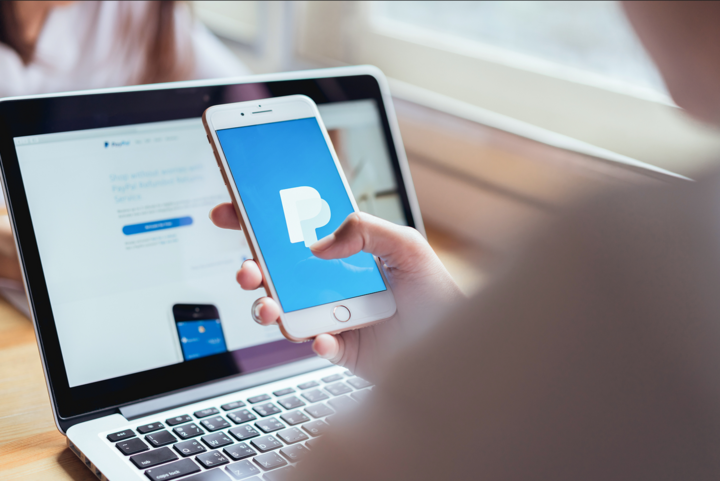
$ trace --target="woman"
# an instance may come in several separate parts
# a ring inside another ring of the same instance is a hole
[[[0,5],[0,97],[15,96],[173,81],[240,76],[250,73],[229,50],[194,17],[187,3],[170,1],[107,1],[99,2],[45,1],[2,1]],[[21,276],[8,219],[4,214],[0,219],[0,289],[14,304],[26,310],[22,287],[18,282]]]
[[[376,382],[372,393],[352,417],[338,417],[290,479],[342,479],[346,481],[377,479],[435,480],[439,479],[593,481],[622,480],[717,480],[720,476],[720,297],[720,175],[718,171],[699,182],[618,192],[579,208],[536,237],[530,249],[518,254],[494,282],[474,299],[466,302],[425,240],[410,228],[397,226],[364,214],[352,214],[338,230],[310,247],[316,256],[326,259],[346,257],[361,250],[381,257],[398,304],[398,314],[384,323],[335,336],[319,335],[312,344],[317,354]],[[627,15],[662,73],[676,102],[699,120],[718,125],[720,113],[720,2],[625,2]],[[258,289],[264,280],[255,262],[246,260],[236,276],[243,289]],[[278,322],[279,307],[271,298],[261,298],[257,321],[268,326]],[[212,211],[212,220],[220,227],[240,228],[231,205],[220,205]]]
[[[0,4],[0,97],[172,81],[245,75],[248,71],[227,48],[193,17],[187,3],[170,1],[106,2],[7,1]]]

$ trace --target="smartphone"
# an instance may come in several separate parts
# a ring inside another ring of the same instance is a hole
[[[293,341],[304,341],[323,333],[336,333],[365,326],[392,316],[396,309],[394,298],[377,258],[363,251],[345,259],[323,260],[314,256],[309,248],[316,241],[334,232],[347,217],[358,209],[316,105],[309,97],[298,95],[271,99],[212,106],[204,112],[203,121],[212,148],[253,255],[264,276],[266,293],[281,306],[280,326],[284,336]]]
[[[213,305],[175,304],[172,309],[179,340],[184,360],[187,361],[225,352],[227,348],[221,321],[217,308]]]

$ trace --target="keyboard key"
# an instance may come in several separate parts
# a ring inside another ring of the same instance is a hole
[[[143,441],[137,438],[133,438],[126,441],[117,442],[116,446],[123,454],[127,456],[138,453],[143,451],[147,451],[149,448]]]
[[[314,418],[321,418],[333,414],[335,410],[333,410],[323,403],[318,403],[305,408],[304,411],[310,414]]]
[[[177,442],[177,439],[170,433],[166,430],[164,430],[159,432],[146,435],[145,440],[150,443],[154,447],[158,447],[163,446]]]
[[[245,426],[240,426],[229,430],[228,432],[234,437],[238,440],[241,441],[255,437],[259,436],[261,434],[252,427],[248,425],[243,425]]]
[[[368,389],[364,389],[359,391],[354,392],[350,395],[355,401],[360,402],[364,401],[371,391]]]
[[[254,404],[271,399],[271,397],[267,394],[263,394],[255,396],[254,396],[247,399],[248,403]]]
[[[305,446],[311,450],[316,449],[318,442],[319,444],[319,439],[315,438],[317,439],[311,439],[305,442]]]
[[[174,427],[173,431],[183,440],[192,438],[205,433],[194,423],[191,423],[186,425]]]
[[[306,404],[302,400],[295,396],[288,396],[277,401],[281,406],[288,410],[294,409],[298,407],[304,406]]]
[[[310,434],[315,437],[324,434],[328,426],[326,423],[320,420],[318,420],[302,425],[303,429]]]
[[[189,441],[181,442],[174,445],[174,449],[180,454],[184,457],[188,457],[194,455],[208,451],[198,440],[191,440]]]
[[[188,415],[183,415],[179,416],[167,419],[166,422],[169,426],[173,426],[184,423],[192,421],[192,418]]]
[[[212,451],[196,456],[196,460],[203,466],[208,469],[211,468],[229,463],[229,460],[218,451]]]
[[[306,455],[309,451],[306,447],[301,444],[295,444],[297,445],[288,446],[280,449],[279,453],[292,462],[296,462]]]
[[[331,383],[343,379],[343,375],[341,374],[336,374],[325,377],[324,376],[321,380],[325,383]]]
[[[182,459],[182,460],[168,464],[159,467],[146,470],[145,474],[151,481],[168,481],[183,476],[201,471],[201,469],[191,459]]]
[[[263,469],[267,471],[289,464],[285,460],[276,453],[272,452],[256,456],[253,460],[258,465]]]
[[[343,374],[348,377],[351,377],[355,375],[349,370],[345,370]]]
[[[246,478],[255,475],[260,474],[260,470],[253,464],[250,461],[246,460],[231,464],[225,468],[234,478],[238,480]]]
[[[107,435],[107,439],[112,442],[116,442],[136,436],[135,433],[129,429],[121,431]]]
[[[221,432],[222,433],[216,433],[204,436],[201,439],[207,446],[213,449],[225,446],[233,443],[232,439],[229,438],[226,434]]]
[[[309,439],[309,437],[297,428],[293,427],[293,428],[286,429],[277,433],[276,436],[280,438],[284,442],[287,444],[292,444]]]
[[[298,410],[297,411],[293,411],[285,413],[281,415],[281,419],[289,425],[293,425],[300,424],[311,420],[302,412]]]
[[[253,410],[259,414],[264,417],[273,415],[282,412],[277,406],[272,403],[266,403],[259,405],[253,407]]]
[[[298,385],[297,387],[302,390],[304,390],[319,386],[319,383],[316,381],[310,381]]]
[[[257,419],[257,416],[248,410],[246,409],[241,409],[227,414],[227,417],[232,420],[236,424],[241,424],[253,420]]]
[[[224,411],[228,411],[236,409],[245,406],[245,403],[241,401],[237,401],[233,402],[221,405],[221,407]]]
[[[276,391],[273,392],[274,395],[278,397],[284,396],[295,392],[295,388],[290,387]]]
[[[372,386],[373,385],[369,382],[359,377],[353,377],[349,379],[348,378],[347,383],[354,387],[356,389],[364,389],[364,388]]]
[[[352,399],[348,395],[344,395],[332,399],[327,403],[338,412],[343,411],[347,411],[359,405]]]
[[[289,466],[277,470],[271,471],[263,476],[263,479],[267,481],[291,481],[295,476],[295,467]]]
[[[214,416],[214,417],[202,420],[201,422],[202,426],[206,428],[208,431],[212,432],[229,427],[230,423],[225,420],[222,416]]]
[[[249,447],[247,443],[240,443],[235,445],[227,447],[223,449],[224,453],[234,460],[238,461],[239,460],[256,455],[257,453],[256,451]]]
[[[251,442],[252,445],[261,452],[267,452],[278,448],[284,445],[279,441],[272,435],[267,435],[262,437],[254,439]]]
[[[302,394],[302,398],[303,397],[311,403],[314,403],[320,401],[325,400],[329,398],[329,396],[318,389],[313,389]]]
[[[185,479],[184,481],[232,481],[231,478],[220,469],[215,469],[203,472],[190,477]]]
[[[331,424],[335,423],[338,417],[338,415],[334,414],[336,415],[327,416],[324,420],[326,423]]]
[[[202,418],[219,413],[219,409],[213,407],[212,408],[208,408],[194,412],[194,416],[197,418]]]
[[[338,382],[325,386],[325,390],[329,392],[334,396],[339,396],[354,391],[351,387],[346,384],[341,382]]]
[[[171,461],[178,459],[177,455],[172,452],[168,447],[162,447],[164,448],[157,449],[132,456],[129,458],[134,465],[141,469],[148,468]]]
[[[145,425],[137,427],[137,431],[141,434],[146,434],[152,432],[157,431],[165,427],[164,426],[163,424],[159,422],[154,422],[156,423],[152,423]]]
[[[284,424],[282,424],[277,418],[271,417],[273,418],[268,418],[262,419],[256,422],[255,426],[262,430],[263,432],[268,433],[276,431],[285,428]]]

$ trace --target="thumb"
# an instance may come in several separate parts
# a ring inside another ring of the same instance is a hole
[[[309,248],[316,257],[324,259],[335,259],[348,257],[361,251],[369,253],[381,258],[388,267],[399,268],[408,267],[413,259],[418,259],[418,255],[426,254],[432,251],[428,243],[418,231],[412,228],[398,225],[365,213],[355,213],[349,215],[334,233],[318,241]]]

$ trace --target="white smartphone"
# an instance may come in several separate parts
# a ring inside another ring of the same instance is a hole
[[[323,260],[314,256],[309,248],[314,242],[334,232],[347,217],[358,209],[316,105],[309,97],[299,95],[213,106],[204,111],[203,121],[208,137],[249,245],[264,277],[266,293],[281,306],[280,326],[284,335],[292,341],[304,341],[323,333],[336,333],[365,326],[392,316],[396,310],[394,298],[378,259],[370,254],[361,252],[345,259]]]

